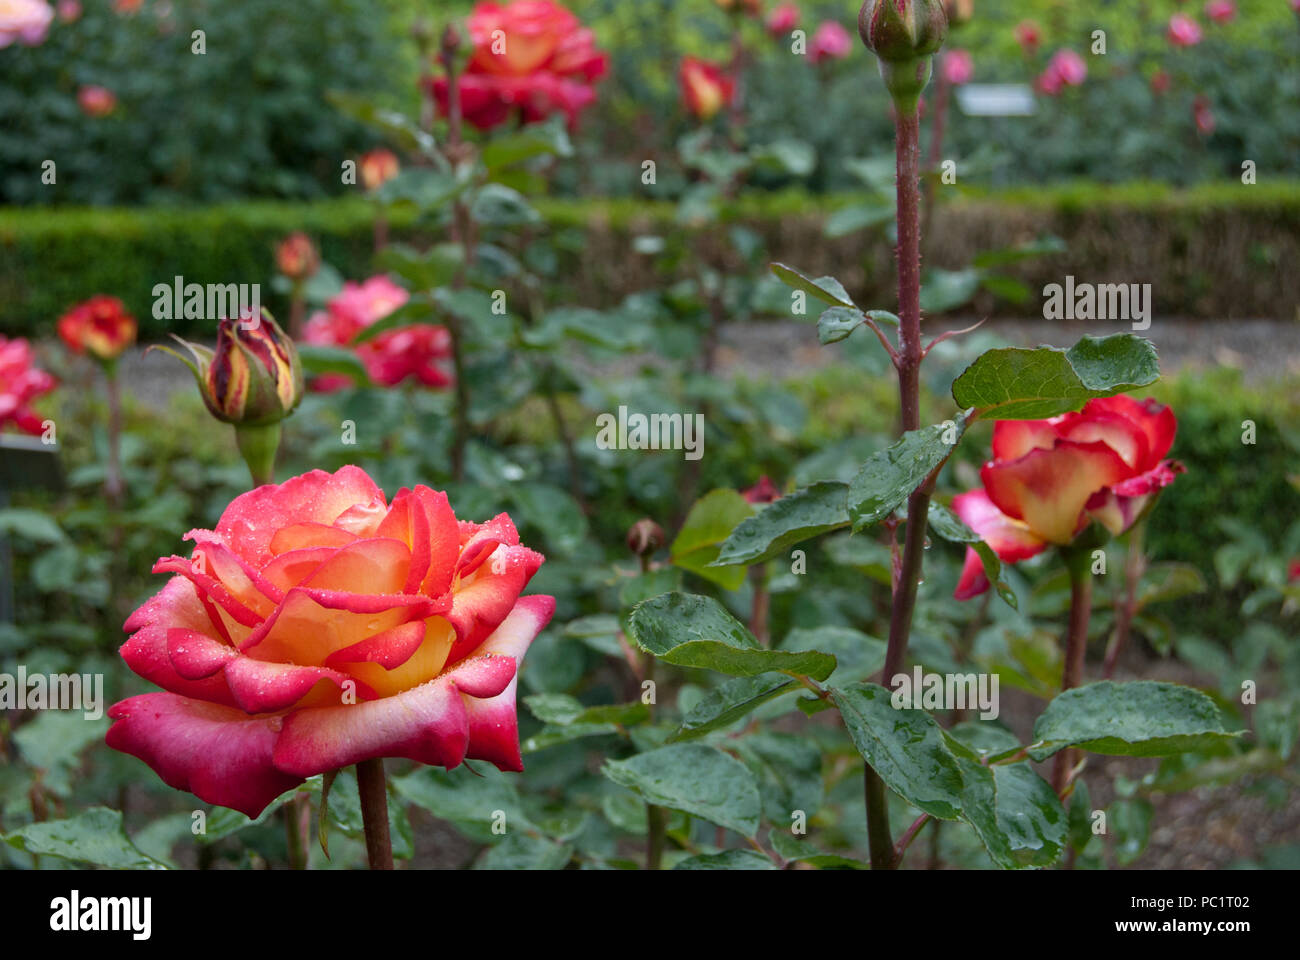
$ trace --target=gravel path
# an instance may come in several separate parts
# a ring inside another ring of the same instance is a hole
[[[1218,322],[1156,318],[1148,330],[1141,333],[1156,344],[1164,371],[1215,364],[1242,368],[1248,380],[1267,380],[1285,376],[1300,377],[1300,323],[1286,324],[1265,320]],[[772,321],[725,326],[720,341],[719,364],[724,371],[751,377],[789,376],[801,370],[816,369],[837,362],[837,351],[819,346],[813,326],[806,322]],[[138,349],[123,359],[123,384],[136,398],[156,407],[165,406],[174,390],[191,388],[190,374],[177,360],[157,351],[146,356]],[[1068,346],[1087,334],[1098,335],[1132,331],[1128,325],[995,319],[981,328],[1013,344],[1029,346],[1045,343]],[[613,374],[635,369],[648,358],[628,357],[594,371]],[[929,326],[927,337],[950,327],[960,329],[975,321],[960,318]],[[871,336],[861,331],[854,336]]]

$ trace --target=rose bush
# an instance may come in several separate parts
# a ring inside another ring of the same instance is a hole
[[[394,386],[412,377],[428,388],[442,388],[453,382],[446,367],[452,352],[447,328],[431,324],[415,324],[387,332],[357,345],[356,350],[371,379],[383,386]],[[307,343],[331,346],[349,346],[363,330],[393,313],[409,301],[408,292],[380,274],[359,284],[347,282],[340,293],[328,302],[326,311],[315,313],[305,326],[304,339]],[[344,388],[351,382],[345,375],[329,374],[313,379],[312,389],[318,392],[330,392]]]
[[[108,745],[144,760],[170,786],[255,817],[274,799],[308,777],[374,758],[399,757],[450,768],[468,758],[489,761],[503,770],[522,770],[515,713],[516,672],[526,650],[553,614],[553,597],[520,595],[545,558],[520,544],[515,526],[504,513],[482,525],[458,520],[445,495],[422,486],[400,490],[391,503],[363,470],[346,466],[333,474],[316,471],[244,494],[230,503],[214,530],[194,530],[192,556],[162,558],[153,569],[174,576],[125,622],[130,637],[120,652],[133,671],[168,691],[134,696],[111,707]]]
[[[1161,489],[1173,482],[1183,465],[1165,458],[1174,441],[1178,424],[1172,410],[1152,400],[1138,401],[1124,395],[1090,400],[1080,412],[1034,421],[996,421],[993,438],[993,458],[980,470],[984,487],[955,497],[952,508],[1006,563],[1032,558],[1052,545],[1068,545],[1094,519],[1117,537],[1131,527]],[[965,565],[955,595],[966,600],[989,589],[978,552],[968,548]]]

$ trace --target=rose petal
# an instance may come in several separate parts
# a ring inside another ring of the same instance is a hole
[[[954,598],[963,601],[982,594],[988,590],[990,585],[984,570],[983,562],[975,548],[968,547],[966,553],[962,571],[954,593]]]
[[[238,601],[224,584],[208,573],[195,560],[176,556],[172,556],[156,561],[151,572],[155,573],[168,572],[180,575],[190,580],[200,592],[214,603],[237,623],[247,627],[256,627],[264,618]]]
[[[1141,470],[1148,457],[1148,439],[1141,427],[1125,417],[1095,409],[1088,413],[1068,413],[1061,417],[1057,427],[1059,434],[1064,438],[1082,443],[1103,442],[1121,456],[1132,472]]]
[[[109,746],[145,761],[169,787],[190,792],[207,803],[229,807],[255,819],[278,796],[302,782],[301,778],[287,774],[271,763],[280,723],[279,718],[253,718],[239,710],[190,699],[170,693],[152,693],[133,697],[111,706],[107,715],[115,721],[105,737]]]
[[[316,569],[302,585],[313,589],[344,592],[363,595],[399,594],[403,592],[411,562],[410,549],[400,540],[375,538],[358,540],[336,551]]]
[[[305,523],[333,524],[337,518],[354,505],[369,503],[384,495],[364,471],[349,464],[333,474],[318,470],[293,478],[280,485],[266,485],[239,496],[228,506],[215,530],[232,550],[257,569],[261,569],[271,557],[270,543],[277,532],[294,524]]]
[[[376,700],[376,694],[365,685],[344,673],[323,667],[273,663],[238,655],[225,666],[224,675],[238,706],[249,714],[272,713],[295,706],[316,705],[320,703],[338,703],[342,700],[336,690],[350,690],[363,700]],[[329,682],[335,686],[333,691],[328,686]]]
[[[519,743],[516,699],[517,689],[517,670],[506,688],[493,698],[466,700],[470,737],[466,757],[491,762],[503,771],[517,772],[523,769]],[[538,634],[546,627],[554,613],[555,601],[553,597],[541,595],[520,598],[511,613],[466,663],[472,663],[483,654],[513,657],[521,667],[526,651]]]
[[[1058,436],[1054,422],[1050,420],[1031,420],[1023,421],[1001,420],[994,423],[992,445],[993,458],[998,461],[1017,459],[1034,449],[1052,449]]]
[[[188,680],[200,680],[217,674],[232,660],[240,656],[234,648],[197,631],[177,628],[166,629],[167,655],[179,675]]]
[[[1093,399],[1084,406],[1083,414],[1102,413],[1123,416],[1141,429],[1147,438],[1147,458],[1139,468],[1144,472],[1152,468],[1167,455],[1175,440],[1177,429],[1177,421],[1172,409],[1151,398],[1140,400],[1123,394],[1112,397]]]
[[[954,497],[952,504],[954,512],[997,553],[1000,559],[1006,562],[1017,562],[1034,556],[1046,549],[1047,543],[1024,524],[1005,515],[994,505],[985,490],[977,489]]]
[[[448,661],[454,663],[473,651],[500,625],[516,604],[520,594],[544,561],[543,556],[523,546],[498,546],[491,555],[491,560],[480,566],[468,581],[463,577],[452,596],[452,607],[445,615],[456,631],[457,639]]]
[[[462,577],[467,576],[479,567],[498,545],[514,546],[519,544],[518,533],[510,517],[503,513],[482,525],[464,522],[460,523],[460,531],[463,541],[457,566],[456,573]]]
[[[292,551],[313,548],[339,548],[357,539],[357,535],[336,526],[313,522],[293,524],[278,530],[271,539],[269,549],[272,554],[278,555]]]
[[[325,666],[339,667],[345,664],[366,663],[377,664],[387,670],[393,670],[410,660],[425,639],[426,625],[424,621],[416,620],[369,637],[353,645],[333,652],[325,659]]]
[[[1068,544],[1079,530],[1083,509],[1092,494],[1115,482],[1131,475],[1131,469],[1115,451],[1102,442],[1084,444],[1059,439],[1052,450],[1036,449],[1016,460],[986,464],[980,473],[990,500],[1004,513],[1026,524],[1034,534],[1055,544]]]
[[[172,577],[161,591],[136,610],[126,622],[124,629],[132,634],[120,649],[120,654],[131,670],[144,679],[176,694],[222,704],[233,705],[234,700],[223,677],[217,676],[201,680],[191,680],[181,676],[173,665],[168,653],[168,629],[185,629],[201,633],[211,633],[212,625],[193,585],[184,577]]]

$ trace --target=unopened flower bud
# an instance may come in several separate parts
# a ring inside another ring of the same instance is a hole
[[[320,266],[319,255],[310,238],[302,232],[295,232],[284,239],[277,248],[276,253],[277,267],[282,274],[293,281],[303,281],[316,273]]]
[[[220,322],[216,346],[210,349],[181,340],[195,358],[193,362],[181,357],[193,371],[205,404],[214,417],[221,421],[238,425],[263,426],[279,422],[295,409],[303,396],[303,375],[296,348],[266,310],[255,316],[250,313],[238,320],[225,319]]]
[[[649,518],[643,518],[635,523],[628,532],[627,539],[627,544],[630,551],[637,556],[647,556],[652,554],[665,544],[665,535],[662,527]]]
[[[859,13],[859,32],[865,45],[879,58],[881,74],[899,112],[908,115],[915,112],[920,95],[930,77],[932,56],[943,44],[947,30],[947,20],[942,0],[866,0]]]

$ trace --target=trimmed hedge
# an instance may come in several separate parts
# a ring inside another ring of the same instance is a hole
[[[1051,233],[1066,240],[1068,252],[1027,262],[1009,271],[1037,290],[1072,273],[1080,283],[1151,283],[1157,314],[1215,319],[1237,317],[1294,318],[1300,299],[1300,271],[1281,269],[1300,260],[1300,183],[1209,185],[1182,191],[1156,184],[1090,185],[999,192],[964,189],[936,212],[927,243],[926,264],[957,270],[979,253]],[[351,197],[303,204],[256,202],[190,209],[0,209],[0,329],[7,334],[48,335],[61,311],[96,292],[120,296],[140,319],[143,338],[198,331],[152,316],[152,288],[178,275],[197,283],[261,283],[263,300],[277,314],[286,307],[270,289],[275,244],[292,230],[304,230],[319,241],[325,258],[351,279],[371,272],[374,208],[362,198]],[[606,306],[630,292],[664,283],[654,259],[634,252],[633,241],[643,234],[676,234],[673,203],[641,199],[618,200],[545,200],[538,207],[553,227],[587,234],[563,270],[565,301]],[[792,192],[745,197],[728,215],[764,235],[770,257],[812,272],[838,275],[862,302],[887,308],[894,301],[892,251],[880,230],[832,240],[821,235],[826,214],[862,198],[847,196],[814,197]],[[400,213],[390,220],[390,237],[419,244],[434,238],[435,231]],[[982,314],[1038,314],[1039,298],[1020,306],[982,296],[971,309]],[[712,230],[700,239],[710,256],[726,257]]]

